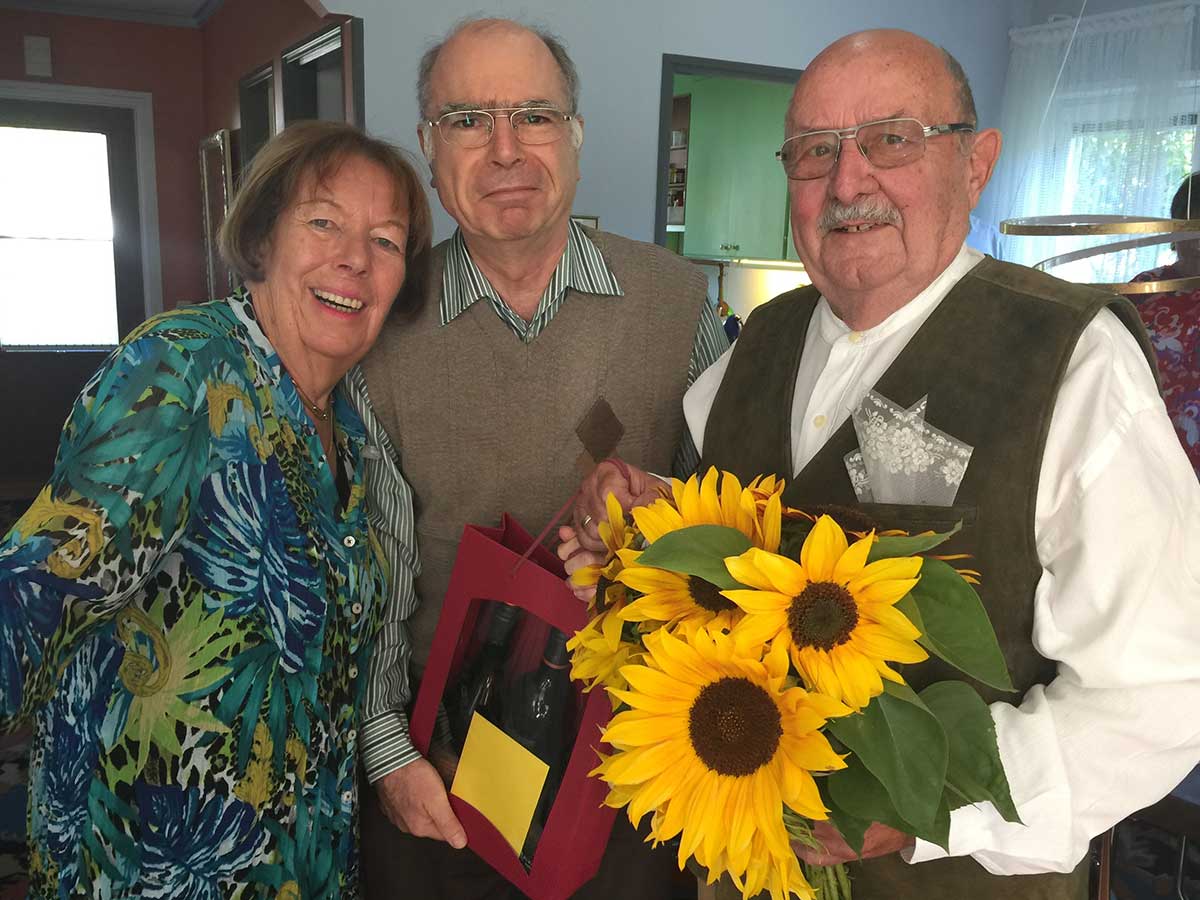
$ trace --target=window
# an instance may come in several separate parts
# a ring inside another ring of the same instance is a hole
[[[1193,171],[1192,160],[1197,137],[1197,113],[1173,114],[1168,127],[1153,128],[1137,120],[1086,121],[1075,124],[1066,146],[1066,158],[1056,214],[1070,214],[1084,210],[1093,215],[1125,215],[1140,208],[1139,198],[1149,195],[1164,198],[1156,208],[1143,210],[1140,215],[1168,217],[1170,200],[1181,181]],[[1103,282],[1127,280],[1135,274],[1174,262],[1175,254],[1168,242],[1132,248],[1065,263],[1052,269],[1054,275],[1078,282]],[[1056,238],[1051,255],[1137,237],[1133,234],[1108,237]],[[1153,160],[1153,172],[1144,167],[1129,167],[1129,160],[1140,157]]]
[[[0,306],[0,345],[8,347],[113,345],[118,339],[112,210],[110,198],[107,137],[100,133],[0,126],[0,195],[6,199],[0,206],[0,271],[6,272],[6,299]]]
[[[1054,22],[1010,32],[1011,50],[1001,122],[1004,148],[985,209],[991,221],[1034,216],[1093,216],[1166,217],[1176,188],[1197,162],[1197,115],[1200,111],[1199,39],[1200,3],[1191,0],[1175,1]],[[1175,258],[1169,244],[1161,243],[1104,254],[1050,267],[1052,274],[1082,282],[1119,283]],[[1135,234],[1099,238],[1094,236],[1050,237],[1012,236],[1003,241],[1004,258],[1029,265],[1071,252],[1137,238]]]

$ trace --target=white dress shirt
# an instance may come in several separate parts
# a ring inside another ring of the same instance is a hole
[[[1114,314],[1105,309],[1085,328],[1070,360],[1054,408],[1041,467],[1034,526],[1042,574],[1035,592],[1034,647],[1058,666],[1051,684],[1032,688],[1017,705],[992,703],[1000,752],[1023,824],[1006,823],[990,804],[975,804],[952,812],[949,856],[971,855],[991,873],[1002,875],[1072,870],[1085,855],[1090,838],[1168,793],[1200,760],[1200,485],[1174,432],[1140,347]],[[983,256],[965,246],[944,273],[911,302],[874,328],[855,333],[837,318],[823,298],[815,308],[797,378],[791,425],[794,469],[800,471],[883,374],[942,299]],[[729,361],[728,352],[688,390],[684,403],[689,428],[701,453],[706,420]],[[947,855],[941,848],[919,840],[910,860],[915,863]]]

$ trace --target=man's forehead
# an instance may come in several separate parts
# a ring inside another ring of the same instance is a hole
[[[523,108],[548,107],[558,107],[559,101],[552,100],[549,96],[534,97],[522,99],[503,98],[493,97],[478,99],[468,97],[460,99],[454,98],[446,98],[437,111],[441,114],[458,111],[475,110],[507,110]]]
[[[493,28],[460,34],[446,43],[431,73],[430,85],[432,98],[440,107],[503,108],[527,105],[560,105],[565,99],[562,73],[545,44],[534,34],[522,29]]]
[[[788,112],[787,121],[789,132],[794,133],[800,130],[842,129],[873,121],[891,118],[911,117],[929,123],[952,112],[955,98],[948,77],[922,64],[911,61],[899,62],[867,57],[857,66],[848,60],[839,66],[822,66],[819,70],[806,72],[799,83]]]

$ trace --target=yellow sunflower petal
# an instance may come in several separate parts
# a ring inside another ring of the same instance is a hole
[[[898,638],[888,629],[879,625],[864,624],[856,628],[850,641],[856,648],[869,656],[901,663],[914,663],[923,661],[928,658],[927,652],[911,639]]]
[[[848,548],[847,540],[843,531],[829,515],[821,515],[802,545],[800,562],[810,581],[831,581],[837,561]]]
[[[662,535],[678,529],[682,526],[683,521],[680,513],[665,500],[658,500],[648,506],[636,507],[631,511],[638,529],[648,543],[655,543]]]
[[[718,486],[720,475],[716,468],[710,468],[702,480],[699,493],[699,506],[703,524],[724,524]]]
[[[725,559],[726,567],[734,578],[743,584],[765,590],[773,590],[789,596],[798,595],[808,583],[810,579],[805,569],[794,561],[783,556],[754,548],[739,556]],[[742,576],[752,580],[744,580]]]
[[[868,555],[874,541],[873,537],[869,536],[850,545],[837,561],[832,574],[831,580],[840,584],[844,584],[859,575],[867,564]]]
[[[872,585],[882,581],[909,581],[916,578],[922,565],[921,557],[881,558],[865,566],[861,572],[847,583],[847,588],[856,593]]]
[[[664,672],[658,669],[645,666],[631,666],[622,672],[633,689],[646,694],[665,699],[676,699],[690,704],[698,694],[697,686],[670,677]]]
[[[791,596],[765,590],[728,590],[721,591],[721,595],[735,603],[739,608],[753,615],[760,615],[779,614],[784,616],[791,605],[792,600]]]
[[[920,631],[905,614],[893,605],[873,604],[862,609],[861,614],[865,620],[878,623],[899,638],[914,640],[920,636]]]
[[[771,496],[768,500],[763,514],[762,529],[762,549],[773,554],[778,551],[781,539],[782,504],[780,496],[776,494]]]

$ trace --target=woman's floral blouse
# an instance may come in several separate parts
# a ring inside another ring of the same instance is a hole
[[[314,430],[278,357],[256,322],[248,296],[237,296],[153,318],[129,337],[85,387],[65,427],[52,479],[0,546],[0,725],[31,718],[34,730],[29,812],[32,896],[192,898],[245,897],[321,898],[357,895],[355,759],[358,713],[384,578],[363,511],[362,422],[339,394],[335,401],[337,451],[350,489],[344,506]]]
[[[1170,418],[1196,472],[1200,476],[1200,290],[1169,293],[1131,295],[1130,299],[1136,304],[1156,351],[1163,396]],[[1174,264],[1137,275],[1134,281],[1166,280],[1185,277],[1187,273]]]

